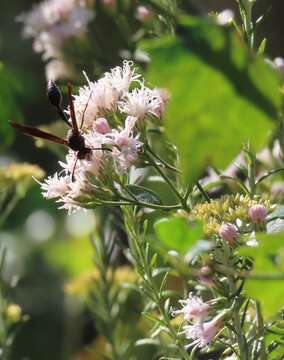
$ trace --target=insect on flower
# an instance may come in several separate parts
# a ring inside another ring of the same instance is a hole
[[[86,146],[85,139],[81,131],[84,121],[84,114],[89,104],[87,103],[83,113],[82,120],[79,129],[76,118],[72,93],[72,86],[68,83],[68,89],[69,109],[70,113],[71,123],[70,123],[61,107],[62,99],[62,95],[60,90],[54,82],[50,80],[47,86],[47,95],[49,100],[51,104],[57,108],[58,113],[61,118],[71,129],[68,131],[66,139],[64,139],[32,126],[24,125],[10,121],[10,125],[24,134],[28,136],[37,137],[56,143],[64,145],[76,152],[76,158],[73,169],[72,174],[72,179],[74,179],[74,175],[76,166],[78,160],[86,159],[90,155],[93,150],[111,151],[111,149],[105,147],[95,148],[90,146]]]

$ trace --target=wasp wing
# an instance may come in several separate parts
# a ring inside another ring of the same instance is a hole
[[[68,144],[67,140],[61,138],[47,132],[41,130],[35,127],[34,127],[13,122],[10,122],[10,125],[14,128],[20,131],[24,134],[29,136],[36,137],[48,140],[49,141],[68,146]]]

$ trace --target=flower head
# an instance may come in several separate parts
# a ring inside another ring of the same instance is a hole
[[[132,92],[126,94],[123,100],[119,103],[119,108],[122,112],[140,119],[145,117],[147,115],[155,115],[156,117],[157,112],[161,105],[159,100],[155,91],[146,87],[142,83],[142,86],[133,90]]]
[[[81,125],[82,123],[84,128],[90,128],[93,124],[96,119],[101,116],[103,111],[111,111],[114,107],[116,103],[118,96],[117,92],[110,85],[109,81],[104,78],[96,82],[91,82],[87,77],[88,85],[84,86],[79,89],[79,94],[74,96],[74,104],[76,115],[77,120]]]
[[[182,314],[184,318],[186,321],[197,320],[198,320],[198,322],[204,321],[202,320],[207,317],[210,307],[210,305],[204,302],[201,298],[194,296],[190,293],[188,299],[184,300],[180,300],[179,303],[182,305],[182,309],[173,311],[172,313],[173,315],[177,315]]]
[[[131,84],[134,82],[139,82],[141,75],[136,72],[136,68],[133,66],[133,62],[125,60],[122,67],[118,66],[114,68],[109,72],[105,73],[105,77],[109,80],[111,86],[117,90],[120,94],[121,95],[128,92]]]
[[[257,204],[252,206],[249,208],[249,215],[251,220],[253,224],[258,225],[262,225],[264,222],[268,212],[267,208],[263,205],[261,204]]]
[[[39,183],[41,184],[42,193],[44,198],[50,199],[57,198],[65,195],[69,191],[70,177],[71,176],[59,176],[57,172],[52,176],[50,176],[46,179],[45,179],[43,183]]]
[[[168,101],[170,96],[168,91],[166,89],[155,88],[153,91],[154,97],[155,95],[159,102],[159,105],[154,111],[155,116],[159,117],[163,116],[162,115],[165,111],[166,105]]]
[[[221,324],[219,319],[213,319],[212,321],[206,322],[197,323],[193,325],[188,325],[184,326],[183,331],[183,333],[185,333],[187,339],[190,339],[195,340],[187,346],[189,346],[197,345],[199,348],[209,345],[219,330]]]
[[[91,82],[85,74],[88,84],[85,86],[80,88],[79,94],[74,96],[75,99],[74,104],[77,119],[80,123],[84,122],[84,127],[87,128],[91,127],[96,119],[103,116],[108,112],[116,111],[120,100],[128,93],[130,85],[134,82],[139,82],[140,74],[137,74],[132,62],[128,61],[124,61],[122,67],[117,66],[110,71],[105,73],[104,76],[97,81]]]
[[[138,157],[138,153],[143,144],[138,140],[138,136],[133,136],[133,130],[137,120],[138,119],[134,117],[128,116],[125,122],[125,127],[120,130],[113,130],[112,134],[113,144],[115,147],[112,152],[113,156],[117,158],[120,171],[125,171],[136,161]]]
[[[103,118],[99,118],[94,122],[93,127],[94,131],[95,131],[101,134],[106,134],[111,132],[111,129],[108,123],[107,119]]]
[[[236,241],[238,235],[237,231],[237,227],[233,224],[229,223],[223,223],[219,229],[219,235],[222,239],[227,241],[229,244],[234,245]]]
[[[67,196],[62,196],[55,202],[59,203],[63,203],[62,204],[58,209],[62,209],[67,210],[69,215],[78,211],[82,209],[79,202],[75,200],[71,197]]]
[[[58,77],[63,77],[66,73],[66,67],[62,66],[62,60],[61,47],[65,40],[74,37],[80,37],[87,31],[87,27],[94,15],[92,10],[87,6],[93,1],[89,0],[45,0],[36,5],[28,12],[24,13],[17,17],[17,20],[24,23],[24,28],[23,33],[25,37],[34,39],[33,47],[35,52],[43,53],[43,58],[46,60],[52,59],[61,60],[61,63],[52,63],[53,69],[49,65],[48,73],[52,73],[54,79],[54,75],[61,75]],[[58,71],[63,69],[63,75]]]

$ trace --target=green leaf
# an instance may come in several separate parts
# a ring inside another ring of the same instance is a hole
[[[284,272],[284,233],[282,232],[280,233],[270,234],[258,233],[256,236],[259,245],[254,247],[245,247],[239,250],[241,255],[253,257],[254,261],[254,267],[253,269],[254,273],[275,273]]]
[[[166,245],[168,248],[173,249],[184,255],[188,252],[191,247],[195,245],[197,241],[201,239],[203,235],[203,225],[199,222],[189,224],[185,218],[179,217],[173,217],[171,218],[165,218],[158,221],[154,226],[157,234],[162,243]]]
[[[132,194],[140,201],[145,203],[150,204],[162,205],[162,202],[160,198],[156,193],[149,189],[141,186],[133,185],[128,185],[126,186],[128,190]]]
[[[179,23],[177,37],[169,36],[150,41],[143,47],[150,53],[152,60],[148,72],[148,80],[156,86],[164,87],[170,90],[171,95],[166,116],[166,125],[168,136],[177,145],[180,152],[184,172],[187,180],[192,181],[198,177],[205,166],[211,163],[218,167],[225,167],[240,151],[243,142],[249,141],[256,150],[264,145],[269,131],[273,129],[273,120],[277,118],[277,111],[280,107],[279,80],[275,71],[268,66],[260,56],[253,55],[246,46],[231,29],[218,26],[210,20],[186,17],[181,19]]]
[[[284,305],[284,233],[268,234],[257,234],[257,240],[260,246],[254,247],[247,247],[240,249],[240,255],[251,256],[254,260],[254,266],[252,276],[259,276],[259,278],[254,278],[246,280],[245,289],[248,295],[260,301],[265,318],[268,318],[276,314],[279,309]]]
[[[145,339],[141,339],[135,342],[136,347],[137,346],[141,346],[150,345],[159,346],[159,344],[160,344],[158,340],[149,338],[143,338]]]
[[[0,120],[0,130],[1,146],[6,145],[12,143],[14,131],[9,124],[9,121],[14,120],[20,120],[21,116],[16,103],[15,94],[18,90],[18,85],[12,75],[4,66],[0,61]]]

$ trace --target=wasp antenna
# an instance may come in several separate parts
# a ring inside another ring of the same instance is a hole
[[[73,167],[72,171],[71,180],[73,183],[75,180],[75,172],[78,160],[79,160],[78,154],[77,154]]]
[[[82,128],[84,123],[85,115],[87,109],[93,93],[93,89],[90,93],[88,100],[83,111],[81,122],[80,126],[80,130]]]
[[[69,83],[67,84],[68,88],[69,106],[70,108],[70,115],[72,122],[73,130],[75,134],[78,134],[79,132],[77,123],[76,118],[74,106],[72,91],[72,87],[71,83]]]

